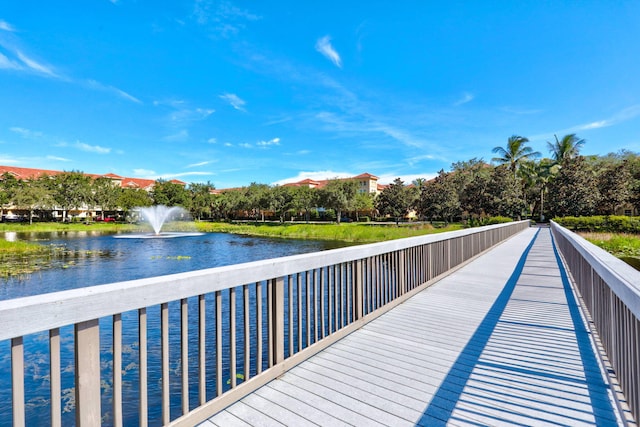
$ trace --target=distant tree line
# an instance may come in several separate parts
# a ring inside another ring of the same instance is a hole
[[[433,180],[418,179],[407,185],[398,177],[377,195],[358,192],[358,182],[346,179],[332,179],[322,188],[281,186],[253,183],[245,187],[216,192],[213,183],[192,183],[186,186],[165,180],[156,181],[150,193],[142,189],[121,188],[105,177],[93,179],[77,170],[31,180],[19,180],[9,173],[0,177],[0,208],[11,206],[27,212],[31,220],[35,215],[45,219],[53,209],[62,210],[65,219],[68,211],[81,209],[126,213],[134,207],[156,205],[181,206],[190,211],[194,218],[219,220],[248,219],[257,221],[276,219],[282,222],[292,218],[308,221],[322,219],[340,221],[344,218],[359,220],[361,215],[375,215],[387,217],[398,222],[411,213],[422,219],[450,222],[463,220],[473,222],[496,216],[509,218],[600,215],[610,215],[627,206],[640,210],[640,155],[627,151],[601,156],[581,156],[580,151],[585,142],[572,133],[547,144],[551,156],[544,158],[530,147],[527,138],[515,135],[508,138],[507,145],[493,148],[495,166],[477,158],[453,163],[450,171],[441,170]]]

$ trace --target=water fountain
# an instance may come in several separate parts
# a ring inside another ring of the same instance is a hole
[[[186,232],[182,231],[176,232],[162,231],[163,225],[170,220],[178,218],[182,219],[188,214],[186,210],[179,206],[170,207],[162,205],[156,205],[148,207],[139,207],[135,209],[139,217],[150,224],[153,229],[153,233],[139,234],[126,234],[113,236],[119,238],[171,238],[176,237],[197,236],[205,233],[196,232]]]

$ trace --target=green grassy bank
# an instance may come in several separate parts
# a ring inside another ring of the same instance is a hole
[[[369,243],[428,234],[457,230],[464,227],[460,224],[452,224],[446,227],[436,228],[428,224],[406,225],[399,227],[392,225],[377,225],[358,223],[328,224],[293,224],[245,223],[241,224],[235,223],[196,222],[198,231],[207,232],[221,232],[255,236],[320,240],[328,240],[358,243]]]
[[[581,232],[580,235],[592,243],[607,251],[615,256],[620,258],[640,271],[640,235],[624,233],[598,232]]]

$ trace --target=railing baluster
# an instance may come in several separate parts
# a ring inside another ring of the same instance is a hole
[[[140,406],[139,408],[140,426],[146,426],[148,421],[148,401],[147,366],[147,319],[146,308],[142,308],[138,310],[139,338],[139,384]]]
[[[297,351],[301,351],[303,348],[303,340],[302,309],[302,292],[300,277],[298,276],[296,281],[297,297],[297,319],[298,317],[297,326],[297,330],[298,346]]]
[[[262,320],[263,312],[262,289],[262,283],[256,283],[256,319],[257,339],[256,346],[257,344],[256,354],[257,352],[256,361],[257,365],[256,370],[258,375],[262,372],[263,358],[263,318]]]
[[[222,291],[216,291],[215,294],[215,303],[214,303],[216,331],[216,396],[220,396],[223,392],[223,384],[222,347]]]
[[[161,329],[161,379],[162,423],[167,425],[170,421],[170,395],[169,350],[169,306],[167,302],[160,305]]]
[[[101,416],[100,361],[100,344],[99,323],[98,319],[78,323],[74,326],[75,340],[76,396],[76,425],[80,427],[100,424]]]
[[[188,335],[188,299],[184,297],[181,301],[181,321],[180,325],[181,337],[181,359],[182,381],[182,411],[183,415],[189,412],[189,359],[188,344],[189,340]]]
[[[232,389],[236,387],[237,383],[236,381],[237,369],[237,353],[236,348],[237,344],[236,335],[236,299],[235,288],[230,288],[229,291],[229,355],[230,377],[230,385]]]
[[[305,310],[306,316],[305,314],[306,337],[306,347],[310,346],[311,340],[311,321],[310,304],[311,306],[310,297],[311,297],[310,292],[310,283],[309,285],[308,274],[305,281],[305,285],[306,305]],[[301,276],[298,272],[297,280],[300,284]]]
[[[203,405],[206,401],[206,304],[205,295],[199,295],[198,298],[198,392],[199,400],[198,398],[199,405]]]
[[[169,386],[170,382],[169,373],[169,304],[165,303],[160,305],[160,350],[162,354],[160,358],[162,376],[162,424],[168,424],[171,419],[171,409],[169,400],[170,394]]]
[[[11,340],[11,363],[12,385],[12,399],[13,421],[14,427],[21,427],[25,426],[25,400],[24,377],[24,350],[23,337],[16,337]]]
[[[250,302],[250,294],[248,285],[243,285],[243,308],[244,338],[244,361],[243,365],[244,377],[244,381],[248,381],[251,377],[251,368],[250,364],[251,348],[250,318],[250,313],[251,311],[249,306]]]
[[[112,407],[114,427],[120,427],[123,425],[122,388],[122,315],[118,313],[113,315],[112,324],[113,346],[113,400]],[[57,338],[58,356],[57,362],[58,366],[58,387],[60,386],[59,369],[59,365],[60,361],[59,357],[59,333]],[[60,410],[60,404],[59,400],[55,406]],[[60,414],[57,414],[56,418],[60,418]],[[52,370],[52,380],[53,378],[53,368]],[[52,420],[55,419],[52,415]],[[53,388],[53,379],[52,386]]]

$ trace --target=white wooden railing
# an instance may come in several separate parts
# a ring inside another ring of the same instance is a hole
[[[205,419],[418,292],[438,278],[489,248],[529,226],[527,221],[517,222],[346,248],[72,290],[4,301],[0,301],[0,342],[11,343],[0,347],[0,361],[9,357],[1,352],[6,346],[11,362],[11,411],[0,415],[17,426],[27,425],[34,416],[38,424],[91,426],[106,425],[154,424],[190,426]],[[29,388],[33,381],[25,377],[25,362],[32,342],[46,355],[39,358],[39,370],[48,370],[48,389],[42,397]],[[47,413],[27,409],[31,401],[49,400]],[[65,391],[73,390],[72,405],[61,401]]]
[[[592,319],[608,358],[619,382],[634,418],[638,421],[640,414],[640,273],[626,263],[552,221],[551,227],[554,237],[571,274],[575,284]]]

